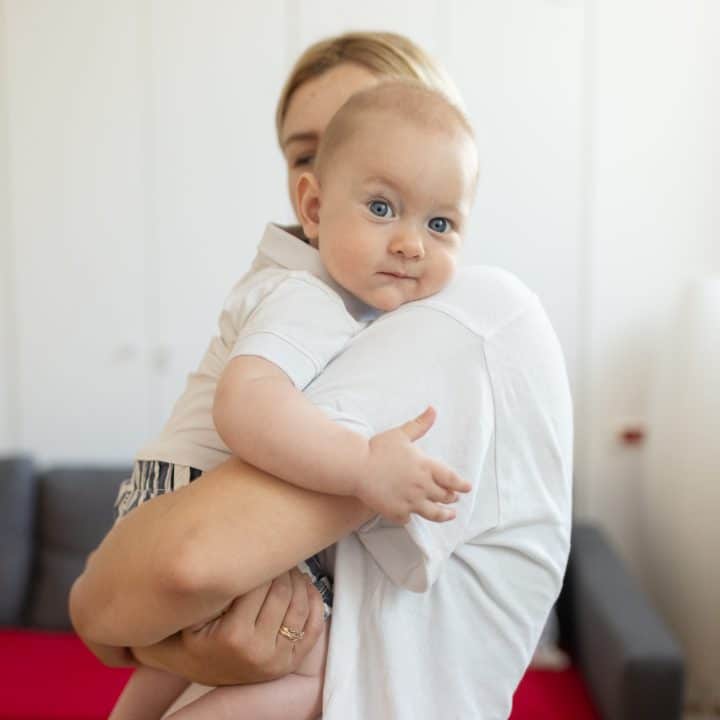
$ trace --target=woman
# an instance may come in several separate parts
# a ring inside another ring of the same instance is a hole
[[[368,718],[507,717],[513,690],[523,673],[560,584],[569,542],[571,425],[567,384],[557,342],[536,299],[513,278],[488,268],[463,271],[450,289],[377,320],[307,391],[311,399],[341,422],[368,434],[391,426],[431,402],[441,414],[424,448],[473,481],[474,490],[459,502],[457,520],[436,528],[416,517],[403,528],[375,520],[357,500],[310,493],[281,482],[233,459],[181,491],[154,499],[133,511],[104,540],[71,592],[71,615],[80,634],[106,663],[122,663],[123,651],[112,648],[132,646],[135,659],[208,684],[247,683],[287,674],[311,648],[321,623],[319,597],[287,568],[339,540],[335,565],[336,597],[323,704],[323,717]],[[449,92],[439,69],[405,38],[388,34],[355,34],[332,39],[311,47],[294,68],[278,104],[277,133],[288,164],[288,187],[312,160],[318,140],[331,117],[350,95],[387,77],[413,77]],[[235,597],[230,610],[201,634],[183,630],[225,607]],[[306,632],[296,643],[278,633],[282,625]]]

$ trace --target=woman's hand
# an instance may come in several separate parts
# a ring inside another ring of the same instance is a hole
[[[323,605],[321,595],[302,573],[294,569],[234,600],[223,614],[198,628],[184,630],[153,646],[132,649],[135,658],[143,664],[172,672],[193,681],[212,686],[253,683],[275,679],[294,671],[318,640],[323,626]],[[305,632],[304,638],[295,644],[278,633],[281,625]]]
[[[375,514],[356,498],[311,492],[288,484],[233,457],[183,488],[151,499],[131,511],[110,530],[71,589],[69,608],[74,628],[83,639],[97,645],[143,647],[154,645],[205,619],[219,614],[232,600],[265,583],[360,527]]]

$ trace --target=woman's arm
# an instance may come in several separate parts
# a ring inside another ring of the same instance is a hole
[[[318,641],[324,626],[322,596],[302,572],[292,570],[236,599],[223,615],[197,629],[186,629],[157,644],[144,648],[132,648],[135,659],[145,665],[168,671],[199,683],[216,686],[264,682],[294,672]],[[281,624],[304,631],[304,637],[295,643],[279,636]]]
[[[322,596],[303,573],[294,568],[273,580],[235,599],[222,615],[199,628],[188,628],[150,646],[128,648],[95,644],[83,638],[87,647],[101,662],[111,667],[129,667],[143,665],[170,672],[192,681],[211,686],[265,682],[295,671],[317,642],[324,626]],[[277,636],[282,624],[304,630],[304,637],[299,641],[291,643]]]
[[[218,615],[233,599],[268,581],[362,525],[374,514],[355,498],[318,494],[288,484],[233,458],[181,490],[157,497],[137,507],[112,529],[89,560],[86,569],[70,591],[70,614],[77,631],[87,640],[100,645],[141,646],[154,644],[182,629]]]

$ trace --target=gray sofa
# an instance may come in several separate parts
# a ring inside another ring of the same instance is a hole
[[[678,645],[631,578],[601,532],[593,526],[577,525],[573,530],[572,547],[565,584],[557,605],[562,639],[577,664],[603,720],[681,720],[682,714],[684,673],[683,660]],[[9,457],[0,462],[0,625],[55,630],[70,629],[66,599],[73,580],[82,570],[87,554],[96,546],[112,524],[112,506],[118,484],[130,468],[62,467],[38,471],[29,457]]]

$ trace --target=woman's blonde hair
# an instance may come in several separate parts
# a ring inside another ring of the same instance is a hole
[[[350,32],[317,42],[305,50],[293,67],[280,95],[276,110],[276,127],[278,139],[281,143],[281,131],[289,104],[295,91],[306,82],[343,63],[353,63],[365,68],[375,75],[392,79],[408,79],[417,81],[429,87],[440,91],[461,108],[463,104],[458,90],[440,65],[423,50],[409,39],[399,34],[387,32]]]

